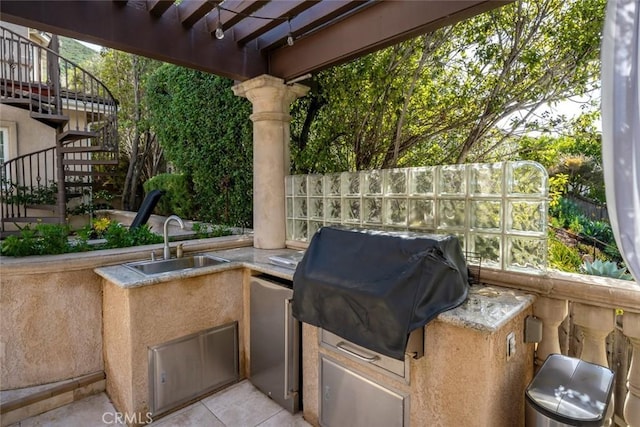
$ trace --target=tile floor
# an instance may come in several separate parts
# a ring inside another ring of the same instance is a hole
[[[301,427],[311,426],[302,419],[302,413],[292,415],[255,388],[249,381],[245,380],[226,389],[158,420],[149,425],[160,427]],[[116,418],[115,410],[108,397],[104,392],[22,421],[9,427],[76,427],[121,426],[125,424]]]

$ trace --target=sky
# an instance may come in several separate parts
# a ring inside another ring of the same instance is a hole
[[[100,51],[102,47],[98,45],[91,43],[85,42],[80,40],[76,40],[83,45],[92,49],[99,52]]]

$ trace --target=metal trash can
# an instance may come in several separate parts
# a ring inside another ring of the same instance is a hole
[[[585,426],[602,426],[605,419],[613,388],[614,372],[607,368],[578,359],[552,353],[545,361],[527,388],[526,393],[526,415],[525,426],[530,427]]]

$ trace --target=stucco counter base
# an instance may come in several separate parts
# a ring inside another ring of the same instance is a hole
[[[234,321],[243,322],[243,269],[231,269],[212,274],[168,281],[159,286],[149,286],[125,288],[105,280],[103,284],[103,342],[105,369],[107,380],[107,392],[120,412],[145,420],[149,410],[148,393],[148,348],[186,335]],[[239,351],[241,373],[244,372],[244,350],[241,344]],[[239,328],[239,341],[243,341],[243,329]]]
[[[410,383],[396,379],[319,345],[319,329],[303,323],[303,386],[304,418],[313,425],[319,426],[319,372],[321,355],[326,355],[351,370],[388,388],[409,396],[409,425],[436,427],[472,426],[511,427],[524,425],[524,390],[533,377],[533,344],[524,343],[524,319],[532,313],[533,296],[497,287],[473,286],[467,301],[462,306],[441,314],[425,327],[425,357],[410,360]],[[507,359],[507,335],[512,332],[515,336],[516,352]]]

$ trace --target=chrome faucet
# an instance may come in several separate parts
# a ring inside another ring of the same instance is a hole
[[[164,239],[164,260],[170,259],[171,253],[168,241],[168,226],[169,222],[174,221],[178,222],[181,228],[184,229],[184,224],[181,218],[176,215],[171,215],[165,220],[164,225],[163,231]]]

